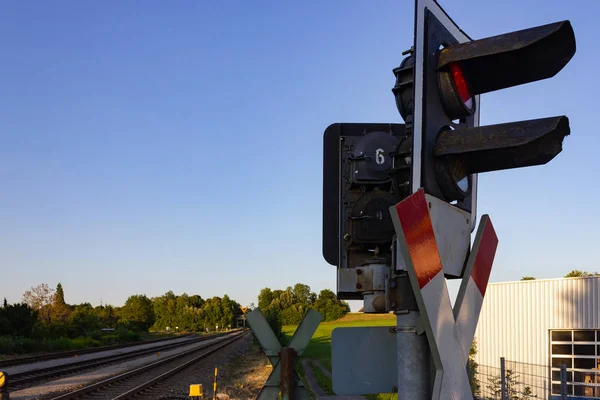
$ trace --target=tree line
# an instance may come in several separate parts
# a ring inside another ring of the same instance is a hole
[[[292,287],[288,287],[284,290],[278,289],[273,289],[266,287],[261,290],[258,296],[258,306],[276,334],[280,335],[282,325],[295,325],[300,323],[310,308],[314,309],[322,314],[325,321],[332,321],[341,318],[349,312],[350,308],[347,302],[338,300],[334,292],[328,289],[321,290],[319,294],[312,292],[309,286],[301,283],[297,283]]]
[[[30,339],[34,341],[47,341],[60,338],[70,339],[81,338],[90,338],[89,345],[136,340],[140,338],[140,332],[155,331],[212,331],[236,327],[236,318],[242,314],[241,306],[227,295],[203,299],[200,295],[176,294],[170,291],[161,296],[150,298],[143,294],[130,295],[123,306],[102,305],[94,307],[89,303],[73,304],[66,304],[63,286],[59,282],[54,290],[44,282],[26,291],[20,303],[10,304],[4,299],[0,312],[0,354],[3,349],[7,352],[25,342],[29,347],[37,347],[32,342],[14,338]],[[18,348],[23,352],[36,349]],[[46,350],[38,346],[37,350]]]
[[[596,272],[597,271],[592,272],[586,271],[577,270],[573,270],[571,271],[562,277],[564,278],[581,277],[589,277],[600,276],[600,273]],[[521,281],[534,280],[536,280],[536,278],[531,276],[525,276],[521,278]]]

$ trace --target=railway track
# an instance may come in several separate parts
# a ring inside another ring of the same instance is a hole
[[[108,355],[88,360],[72,362],[67,364],[36,369],[18,373],[11,374],[8,384],[11,391],[24,389],[46,381],[91,370],[104,366],[124,361],[159,352],[193,344],[215,338],[221,335],[210,335],[175,343],[171,343],[154,347],[130,351],[126,353]]]
[[[225,336],[220,340],[203,345],[184,353],[171,356],[164,359],[129,371],[56,397],[45,397],[46,399],[55,400],[107,399],[118,400],[141,398],[145,392],[189,367],[201,361],[210,355],[226,347],[249,334],[249,329]]]
[[[170,340],[184,338],[190,336],[189,334],[182,334],[175,337],[168,337],[121,344],[110,345],[78,350],[74,350],[40,355],[15,358],[3,360],[0,360],[0,368],[9,367],[57,359],[62,358],[72,357],[76,355],[79,356],[86,354],[91,354],[99,352],[149,344],[157,343]]]

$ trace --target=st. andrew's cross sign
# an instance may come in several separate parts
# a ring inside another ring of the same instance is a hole
[[[310,395],[295,371],[295,365],[310,341],[319,324],[323,319],[323,315],[313,309],[309,310],[296,330],[288,346],[282,346],[260,310],[257,308],[251,312],[246,314],[247,321],[255,336],[273,366],[273,370],[256,400],[276,400],[280,398],[288,400],[310,400]]]

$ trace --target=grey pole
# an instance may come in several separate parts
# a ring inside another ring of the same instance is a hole
[[[567,383],[566,385],[567,379],[567,374],[566,365],[562,363],[560,371],[560,377],[561,381],[560,386],[561,400],[566,400],[567,398]]]
[[[506,383],[506,377],[505,358],[503,357],[502,356],[500,360],[501,364],[501,398],[502,400],[506,400],[507,398]]]
[[[397,355],[398,381],[398,396],[403,399],[420,400],[431,400],[430,388],[431,382],[429,370],[429,354],[427,340],[425,334],[417,335],[416,324],[419,318],[419,311],[396,311],[397,324],[396,331]]]

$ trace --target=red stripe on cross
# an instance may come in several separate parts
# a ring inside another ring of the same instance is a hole
[[[487,286],[494,258],[498,243],[498,238],[490,219],[489,218],[485,221],[485,225],[482,237],[471,274],[472,278],[479,290],[482,296],[484,296]]]
[[[418,282],[421,289],[442,271],[442,265],[426,200],[424,190],[420,189],[412,195],[396,205],[396,209],[405,237],[408,248],[415,270]]]

